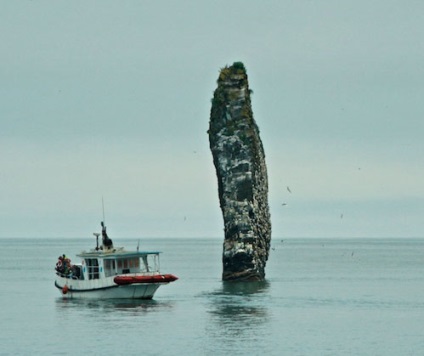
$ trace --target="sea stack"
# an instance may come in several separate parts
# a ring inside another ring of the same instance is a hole
[[[264,150],[259,134],[259,129],[253,117],[247,73],[243,63],[236,62],[231,66],[221,69],[212,101],[209,131],[209,141],[217,176],[219,200],[223,216],[225,236],[223,248],[223,273],[222,277],[224,281],[262,281],[265,277],[265,267],[269,254],[271,235],[271,226],[268,202],[268,181]]]

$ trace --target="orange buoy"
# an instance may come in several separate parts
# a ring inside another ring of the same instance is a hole
[[[66,285],[62,288],[62,292],[64,295],[67,294],[68,290],[68,286]]]

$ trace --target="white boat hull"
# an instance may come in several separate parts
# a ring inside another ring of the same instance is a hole
[[[158,288],[162,285],[168,283],[140,283],[128,285],[118,285],[113,282],[113,277],[107,278],[100,280],[88,281],[65,278],[57,276],[55,285],[59,290],[61,294],[64,298],[87,299],[151,299]]]

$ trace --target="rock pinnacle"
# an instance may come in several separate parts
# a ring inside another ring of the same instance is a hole
[[[271,226],[268,202],[268,181],[264,150],[259,134],[259,129],[253,117],[247,73],[243,63],[236,62],[231,66],[221,69],[212,101],[209,131],[209,141],[217,176],[220,206],[223,214],[225,235],[223,249],[223,280],[230,281],[234,280],[259,281],[265,279],[265,267],[269,254],[271,235]]]

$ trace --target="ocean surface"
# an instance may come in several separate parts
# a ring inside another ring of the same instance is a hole
[[[221,280],[221,259],[223,239],[141,239],[140,249],[161,250],[161,272],[177,274],[179,281],[160,287],[152,301],[88,301],[64,300],[54,285],[54,267],[58,256],[64,253],[77,263],[76,253],[94,247],[95,238],[75,239],[4,239],[0,240],[0,355],[424,355],[424,239],[273,239],[270,257],[266,267],[267,279],[262,283],[225,284]],[[138,240],[113,238],[115,246],[136,247]]]

